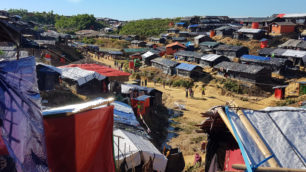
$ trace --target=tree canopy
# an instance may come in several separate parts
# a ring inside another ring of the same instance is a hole
[[[180,20],[177,18],[175,19],[150,19],[138,20],[129,22],[123,26],[119,33],[119,34],[126,35],[132,35],[130,34],[138,35],[142,37],[156,36],[162,33],[167,30],[170,26],[169,27],[169,23],[173,22],[174,23]]]
[[[29,12],[25,9],[11,9],[7,11],[12,15],[17,15],[21,16],[23,20],[28,22],[30,21],[35,22],[41,24],[50,24],[54,25],[56,20],[59,16],[59,15],[53,13],[53,11],[45,12]]]
[[[96,19],[93,15],[85,14],[77,14],[79,15],[69,17],[65,16],[60,16],[56,21],[55,26],[58,31],[67,32],[74,32],[80,30],[88,29],[92,29],[96,30],[101,28],[104,27],[102,23],[96,21]]]

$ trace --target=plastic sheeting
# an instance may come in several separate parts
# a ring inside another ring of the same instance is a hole
[[[45,147],[44,132],[40,107],[40,95],[37,87],[35,65],[35,57],[27,57],[22,59],[14,61],[6,61],[0,62],[0,117],[3,123],[2,130],[2,137],[11,157],[13,158],[16,163],[16,167],[18,171],[30,171],[35,172],[48,171],[47,159]]]
[[[62,68],[62,78],[66,78],[71,79],[75,81],[77,81],[78,85],[80,86],[94,79],[100,80],[104,80],[106,77],[96,72],[92,71],[85,70],[77,67],[73,67],[73,68],[68,67],[66,68]]]
[[[113,106],[98,108],[79,113],[69,116],[57,116],[50,117],[50,115],[54,115],[66,112],[76,112],[83,108],[90,107],[98,104],[106,100],[97,100],[89,102],[52,109],[44,112],[44,122],[49,166],[50,170],[57,172],[75,172],[92,171],[90,172],[106,171],[115,172],[115,167],[113,159]]]
[[[149,161],[150,157],[153,159],[153,169],[157,171],[161,172],[165,171],[167,163],[167,158],[157,150],[154,146],[148,139],[138,135],[133,134],[123,130],[118,129],[114,130],[114,136],[120,136],[119,143],[119,154],[118,151],[118,141],[116,137],[115,140],[115,149],[115,154],[116,160],[120,165],[123,161],[125,157],[126,163],[125,169],[130,169],[137,166],[141,164],[141,160],[145,163]]]
[[[267,108],[261,111],[247,110],[244,111],[245,114],[257,131],[270,151],[275,155],[275,160],[279,163],[281,167],[288,168],[306,169],[306,168],[303,164],[306,160],[305,156],[306,154],[305,144],[306,142],[306,130],[305,126],[306,120],[306,110],[297,108],[285,107],[274,107],[272,108]],[[229,113],[240,138],[246,150],[249,160],[252,165],[255,165],[265,159],[264,157],[236,114],[231,111]],[[262,166],[269,166],[266,161]]]

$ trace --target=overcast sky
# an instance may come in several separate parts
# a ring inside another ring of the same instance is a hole
[[[177,17],[197,15],[203,16],[204,15],[223,15],[235,17],[241,17],[252,16],[254,17],[269,16],[276,13],[306,13],[306,0],[153,0],[155,1],[149,0],[0,0],[0,9],[5,9],[7,10],[13,8],[21,9],[26,9],[29,11],[49,11],[53,10],[55,13],[67,15],[85,14],[83,13],[93,14],[97,17],[107,17],[124,20],[130,20],[148,18],[157,18]]]

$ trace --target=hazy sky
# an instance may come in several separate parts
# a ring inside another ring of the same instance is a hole
[[[256,17],[265,16],[269,16],[275,13],[306,13],[306,0],[0,0],[0,9],[5,9],[18,8],[26,9],[29,11],[48,11],[52,10],[56,13],[67,15],[73,15],[83,13],[93,14],[97,17],[109,17],[124,20],[128,20],[158,17],[162,18],[171,17],[176,17],[198,15],[225,15],[235,17],[258,16]]]

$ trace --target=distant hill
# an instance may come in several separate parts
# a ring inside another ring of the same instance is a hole
[[[160,34],[164,32],[170,27],[169,24],[169,23],[173,22],[174,23],[179,21],[180,19],[181,18],[176,18],[174,19],[147,19],[141,20],[131,21],[124,25],[120,31],[119,34],[124,35],[138,35],[142,37],[158,36]]]

